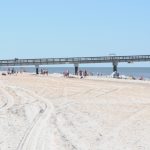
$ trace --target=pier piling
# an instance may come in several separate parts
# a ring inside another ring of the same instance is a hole
[[[116,62],[113,62],[113,72],[116,72],[114,71],[118,72],[117,71],[118,62],[114,61]]]
[[[75,70],[75,75],[78,75],[79,64],[74,64]]]
[[[39,65],[35,65],[36,70],[36,74],[39,74]]]

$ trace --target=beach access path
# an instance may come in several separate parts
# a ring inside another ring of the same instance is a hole
[[[18,74],[17,76],[13,75],[9,76],[0,76],[0,150],[78,150],[150,150],[150,145],[149,141],[150,137],[150,81],[133,81],[108,79],[100,80],[72,78],[64,78],[61,76],[54,75],[50,76],[39,76],[28,74]]]

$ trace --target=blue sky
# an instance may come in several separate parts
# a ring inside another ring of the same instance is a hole
[[[57,0],[27,0],[23,1],[17,0],[0,1],[0,59],[6,59],[18,57],[19,58],[28,58],[51,57],[61,57],[84,56],[99,56],[108,55],[113,52],[117,55],[150,54],[150,0],[127,0],[123,1],[119,0]],[[139,65],[142,66],[150,66],[150,63],[143,63],[141,64],[133,64],[133,66]]]

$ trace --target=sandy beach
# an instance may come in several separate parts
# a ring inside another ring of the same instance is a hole
[[[0,150],[150,150],[150,145],[149,141],[150,137],[150,81],[135,81],[111,79],[99,79],[101,80],[86,78],[88,79],[68,78],[64,78],[58,75],[43,76],[39,76],[28,74],[5,76],[0,76]]]

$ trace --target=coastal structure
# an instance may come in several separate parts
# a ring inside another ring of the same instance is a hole
[[[136,62],[143,62],[150,61],[150,55],[133,55],[131,56],[110,56],[92,57],[78,57],[60,58],[48,58],[30,59],[18,59],[18,58],[6,60],[0,60],[0,66],[30,66],[34,65],[36,68],[36,74],[39,74],[39,66],[42,65],[48,65],[65,64],[74,64],[75,70],[75,74],[77,74],[79,66],[79,64],[83,64],[100,63],[112,63],[113,67],[113,71],[117,71],[117,69],[118,63],[125,62],[129,63]]]

